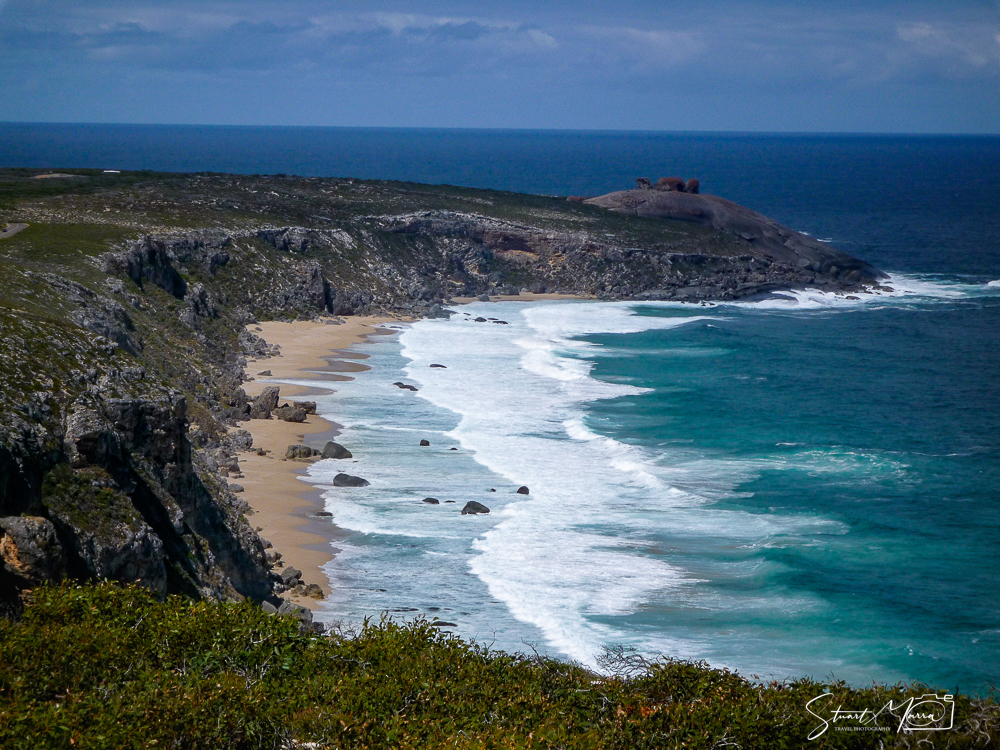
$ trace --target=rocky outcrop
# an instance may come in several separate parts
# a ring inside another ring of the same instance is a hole
[[[476,501],[468,501],[461,511],[461,515],[465,515],[486,514],[490,513],[490,509],[486,506]]]
[[[246,506],[199,464],[188,434],[186,399],[175,395],[162,398],[106,398],[98,394],[83,394],[46,422],[49,437],[59,440],[46,461],[15,464],[5,486],[15,495],[2,503],[7,517],[0,522],[1,589],[8,591],[64,576],[80,580],[107,579],[138,582],[160,594],[183,593],[196,597],[265,599],[270,595],[271,585],[261,542],[243,515]]]
[[[169,244],[163,240],[147,236],[140,242],[133,245],[127,250],[115,253],[109,253],[104,256],[104,270],[108,273],[127,276],[142,289],[147,281],[182,300],[187,292],[187,285],[172,263],[174,257]]]
[[[681,192],[685,192],[686,183],[683,179],[676,177],[663,177],[658,180],[654,187],[656,190],[668,192],[672,191]]]
[[[744,242],[748,254],[807,273],[814,278],[818,276],[852,285],[877,283],[885,275],[865,262],[778,223],[748,208],[715,196],[672,191],[629,190],[617,192],[590,199],[586,203],[619,213],[647,218],[683,221],[706,226],[737,237]]]

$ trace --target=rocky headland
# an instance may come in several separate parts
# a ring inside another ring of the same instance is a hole
[[[67,170],[43,180],[40,170],[0,170],[0,221],[21,227],[0,240],[0,392],[0,601],[14,608],[20,591],[46,581],[108,579],[139,582],[158,594],[183,593],[195,598],[249,599],[281,606],[277,595],[289,585],[230,480],[241,477],[240,455],[253,448],[251,435],[240,427],[253,418],[301,422],[309,412],[309,402],[283,404],[268,388],[248,396],[246,362],[277,355],[277,349],[247,327],[261,320],[337,320],[354,315],[441,316],[452,298],[558,291],[602,299],[667,299],[689,301],[736,299],[809,286],[845,294],[878,287],[883,276],[872,266],[724,199],[698,193],[694,181],[659,183],[585,200],[404,183],[274,176],[132,173]]]

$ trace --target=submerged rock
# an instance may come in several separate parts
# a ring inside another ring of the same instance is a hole
[[[438,499],[431,497],[426,497],[421,501],[428,504],[437,505],[441,503]]]

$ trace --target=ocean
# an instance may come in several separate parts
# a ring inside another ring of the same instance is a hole
[[[365,489],[334,489],[329,484],[340,467],[321,462],[310,470],[337,525],[337,556],[327,569],[335,590],[321,612],[328,619],[426,616],[493,648],[541,652],[597,667],[602,647],[615,645],[727,667],[764,679],[809,676],[858,684],[917,680],[961,692],[986,692],[1000,677],[1000,358],[1000,137],[959,137],[184,127],[0,124],[0,164],[11,166],[262,172],[410,180],[552,194],[597,194],[631,186],[635,177],[698,177],[705,191],[729,198],[863,258],[890,273],[893,292],[850,300],[807,291],[764,302],[715,304],[548,301],[459,306],[450,320],[424,320],[366,346],[373,368],[319,401],[322,412],[345,427],[341,439],[356,455],[350,470],[372,481]],[[461,516],[458,510],[471,499],[488,505],[490,515]],[[414,384],[418,392],[398,389],[395,380]]]

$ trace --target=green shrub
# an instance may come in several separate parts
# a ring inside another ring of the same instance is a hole
[[[302,635],[293,619],[268,616],[252,604],[193,602],[176,596],[160,603],[142,588],[110,585],[65,585],[31,591],[20,621],[0,620],[0,748],[280,748],[308,742],[339,748],[847,748],[936,746],[958,748],[995,747],[1000,721],[996,700],[956,696],[956,729],[948,732],[897,733],[894,724],[882,732],[827,732],[813,742],[806,739],[818,722],[805,709],[806,702],[826,692],[842,705],[878,707],[933,690],[921,685],[854,689],[842,683],[827,685],[806,680],[763,685],[703,664],[665,660],[649,663],[620,651],[605,659],[617,676],[599,676],[578,666],[535,656],[512,655],[465,642],[424,621],[367,623],[354,634]]]

